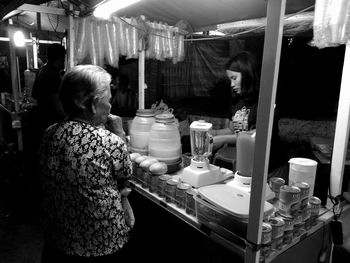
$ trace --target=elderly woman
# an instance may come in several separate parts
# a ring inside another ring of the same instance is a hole
[[[45,132],[40,149],[40,162],[42,175],[45,241],[42,262],[117,262],[125,253],[123,248],[128,242],[131,225],[127,225],[122,203],[122,191],[132,172],[132,167],[126,145],[123,139],[124,133],[120,117],[110,115],[111,106],[109,102],[111,98],[110,85],[111,77],[105,70],[100,67],[92,65],[81,65],[73,68],[65,74],[61,85],[60,96],[65,112],[69,115],[68,119],[50,126]]]

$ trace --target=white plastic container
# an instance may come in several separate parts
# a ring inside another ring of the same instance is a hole
[[[310,187],[309,195],[312,196],[313,194],[315,182],[317,166],[317,162],[313,160],[305,158],[291,158],[289,161],[289,184],[292,185],[295,183],[300,182],[306,182]]]
[[[149,155],[156,158],[160,161],[164,162],[168,165],[177,163],[181,161],[181,151],[182,153],[181,144],[181,140],[179,130],[173,114],[169,113],[163,113],[155,116],[155,121],[152,126],[149,136],[149,143],[148,147]]]
[[[143,154],[141,155],[146,155],[148,154],[148,150],[149,134],[152,126],[155,121],[155,115],[154,110],[150,109],[140,109],[138,110],[137,110],[135,118],[132,120],[130,128],[130,151],[133,152],[137,152]]]
[[[250,195],[243,190],[235,189],[226,184],[216,184],[198,188],[198,194],[194,197],[196,202],[196,212],[198,221],[209,226],[215,225],[223,228],[226,230],[242,237],[246,236],[247,227],[249,216]],[[273,205],[265,201],[263,218],[267,219],[273,212]]]

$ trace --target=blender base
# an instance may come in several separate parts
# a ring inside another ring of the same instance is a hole
[[[249,194],[251,193],[251,182],[252,178],[250,177],[242,176],[237,172],[236,172],[233,179],[226,184],[231,187],[232,187],[232,189],[237,191],[238,192],[243,191]],[[273,198],[275,195],[271,190],[268,184],[266,184],[265,196],[265,200],[268,200],[273,199]]]
[[[182,180],[187,183],[196,188],[203,186],[204,186],[217,183],[222,181],[225,180],[225,177],[221,172],[219,167],[211,164],[209,164],[209,167],[203,169],[193,168],[192,165],[189,166],[185,168],[184,169],[182,173]]]

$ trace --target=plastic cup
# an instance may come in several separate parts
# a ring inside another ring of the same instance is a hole
[[[310,187],[309,196],[312,196],[313,194],[315,182],[317,166],[317,162],[313,160],[305,158],[293,158],[289,160],[289,184],[292,185],[295,183],[302,182],[306,182]]]

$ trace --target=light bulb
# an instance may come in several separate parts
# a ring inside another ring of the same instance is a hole
[[[16,31],[14,34],[14,42],[15,46],[20,47],[24,47],[25,45],[25,39],[24,35],[22,31]]]

